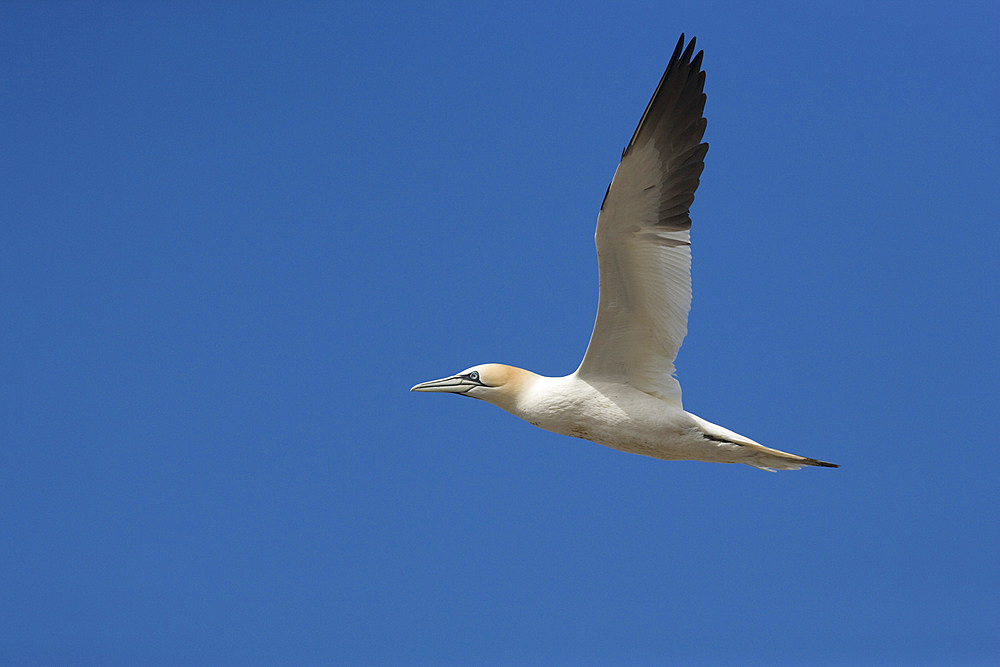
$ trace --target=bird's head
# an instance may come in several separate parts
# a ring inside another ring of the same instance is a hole
[[[535,374],[518,368],[501,364],[490,363],[474,366],[452,376],[415,385],[410,391],[427,392],[442,392],[458,394],[487,401],[506,409],[524,387],[524,383]]]

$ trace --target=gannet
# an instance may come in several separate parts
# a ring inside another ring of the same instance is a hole
[[[695,38],[685,47],[682,33],[667,67],[627,146],[602,202],[595,235],[600,277],[598,312],[589,345],[577,371],[564,377],[547,377],[516,367],[493,363],[474,366],[450,377],[417,384],[410,391],[453,393],[487,401],[542,429],[591,441],[617,450],[663,459],[746,464],[764,470],[792,470],[807,466],[839,467],[834,464],[773,449],[685,411],[673,363],[686,332],[691,298],[689,211],[702,172],[708,144],[701,141],[706,127],[702,50],[693,57]]]

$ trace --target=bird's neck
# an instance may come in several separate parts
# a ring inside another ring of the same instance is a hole
[[[500,408],[521,417],[520,407],[539,385],[552,379],[521,368],[504,365],[503,369],[505,376],[503,385],[491,393],[486,400]]]

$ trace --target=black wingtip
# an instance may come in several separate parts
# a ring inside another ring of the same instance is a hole
[[[695,56],[692,62],[692,71],[696,72],[700,70],[704,54],[704,50],[700,50]],[[694,43],[692,39],[692,44]]]
[[[807,459],[803,462],[809,465],[820,467],[838,468],[841,467],[837,464],[832,463],[818,460],[814,459]]]
[[[696,37],[692,37],[687,47],[684,51],[681,57],[682,62],[690,62],[692,56],[694,52],[694,48],[696,43]]]
[[[682,32],[673,53],[668,63],[672,63],[678,60],[683,50],[684,46],[685,38],[685,34]]]
[[[703,51],[699,51],[695,59],[695,63],[692,68],[691,58],[697,37],[692,38],[685,49],[685,34],[681,33],[672,55],[656,89],[639,122],[629,142],[622,151],[622,160],[626,157],[643,127],[648,115],[659,95],[664,85],[678,68],[688,68],[686,81],[690,82],[692,76],[697,77],[697,86],[700,91],[704,84],[705,73],[700,71]]]

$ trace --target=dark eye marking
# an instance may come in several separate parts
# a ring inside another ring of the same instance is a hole
[[[459,393],[464,396],[468,396],[479,399],[481,397],[471,395],[471,390],[477,387],[490,387],[490,385],[485,384],[481,379],[480,373],[477,371],[473,371],[457,377],[460,377],[474,384],[473,384]]]

